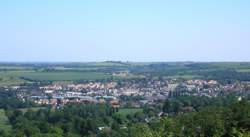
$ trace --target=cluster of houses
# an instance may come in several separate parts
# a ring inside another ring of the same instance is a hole
[[[222,94],[226,94],[231,92],[244,93],[250,93],[250,82],[235,82],[231,84],[221,84],[217,81],[213,80],[181,80],[172,79],[170,80],[145,80],[140,81],[128,80],[120,82],[90,82],[79,84],[54,84],[42,86],[35,88],[31,88],[23,86],[6,87],[5,89],[9,91],[9,88],[20,91],[25,91],[20,93],[20,97],[31,100],[38,104],[45,105],[54,105],[52,106],[64,105],[68,103],[110,103],[114,107],[119,107],[127,103],[125,97],[132,97],[133,101],[129,103],[134,107],[141,107],[146,104],[153,104],[159,101],[163,101],[167,98],[186,95],[200,96],[215,97]]]

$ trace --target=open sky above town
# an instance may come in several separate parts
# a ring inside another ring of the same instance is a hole
[[[40,61],[56,62],[60,61],[67,62],[103,61],[108,60],[133,61],[229,61],[250,61],[250,0],[206,0],[208,1],[194,0],[187,1],[185,0],[118,0],[48,0],[4,0],[0,2],[0,61],[15,62],[33,62]]]

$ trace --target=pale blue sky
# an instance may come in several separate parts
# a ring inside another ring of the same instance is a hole
[[[0,0],[0,61],[59,61],[78,61],[82,62],[87,61],[101,61],[110,60],[133,61],[250,61],[250,0],[184,0]]]

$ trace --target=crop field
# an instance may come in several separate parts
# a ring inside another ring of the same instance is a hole
[[[3,109],[0,109],[0,130],[10,131],[9,130],[11,129],[11,125],[9,123],[8,118],[7,118]]]

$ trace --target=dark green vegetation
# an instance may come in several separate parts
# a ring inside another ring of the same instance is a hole
[[[106,104],[99,105],[91,104],[80,105],[70,104],[59,110],[49,109],[43,109],[35,110],[29,109],[25,112],[14,108],[5,109],[6,116],[7,116],[12,127],[9,131],[3,130],[0,133],[1,137],[21,137],[25,136],[30,137],[188,137],[186,136],[195,137],[201,136],[208,137],[246,137],[250,135],[250,127],[249,123],[250,119],[250,104],[246,100],[238,101],[231,95],[228,100],[220,98],[216,99],[211,99],[204,97],[184,97],[167,100],[166,101],[162,110],[166,112],[164,116],[158,117],[158,113],[154,113],[156,108],[146,107],[142,111],[133,109],[124,109],[117,113],[117,110]],[[183,108],[190,107],[195,109],[191,112],[185,112]],[[8,120],[2,115],[6,123]],[[178,104],[180,109],[175,109]],[[10,128],[9,126],[5,126],[5,128]],[[129,111],[133,113],[126,113]],[[120,112],[125,112],[121,114]]]
[[[10,128],[12,128],[8,118],[5,113],[5,110],[12,109],[22,109],[26,108],[35,107],[36,105],[31,102],[24,102],[18,99],[17,100],[16,94],[15,92],[9,91],[1,91],[0,89],[0,134],[2,134],[10,132],[12,129]]]
[[[16,85],[29,82],[40,81],[48,81],[52,82],[61,81],[68,81],[72,82],[92,80],[113,80],[137,78],[154,77],[176,78],[187,79],[202,79],[227,80],[250,80],[250,63],[223,62],[219,63],[204,63],[182,62],[158,63],[146,63],[124,62],[120,62],[106,61],[108,62],[90,63],[57,63],[51,64],[47,63],[27,64],[0,64],[0,86],[9,85]],[[119,74],[121,72],[130,72],[124,76]],[[119,75],[114,75],[114,73],[118,74]]]
[[[0,130],[2,130],[6,132],[9,132],[11,130],[11,126],[9,122],[8,118],[5,114],[5,113],[4,109],[0,109]]]
[[[11,108],[12,109],[16,109],[27,108],[36,106],[33,102],[27,101],[24,102],[18,99],[16,95],[16,92],[10,91],[1,91],[0,89],[0,108],[7,109]]]

